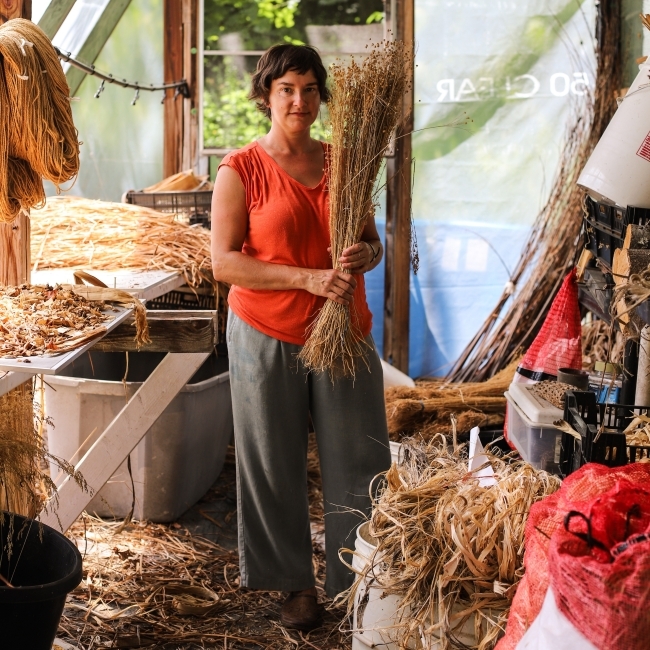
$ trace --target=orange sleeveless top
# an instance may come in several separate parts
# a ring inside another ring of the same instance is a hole
[[[242,253],[266,262],[313,269],[332,269],[332,262],[327,249],[330,245],[329,228],[329,207],[326,172],[317,187],[310,188],[295,180],[274,161],[256,141],[226,156],[219,166],[229,166],[237,172],[244,186],[249,222]],[[327,299],[302,290],[259,290],[232,286],[229,295],[229,306],[237,316],[254,328],[269,336],[284,342],[300,345],[305,344],[306,332]],[[370,332],[373,320],[366,301],[363,275],[356,275],[357,284],[352,305],[360,331],[365,338]]]

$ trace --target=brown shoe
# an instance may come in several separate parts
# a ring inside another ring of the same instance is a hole
[[[318,604],[316,595],[302,592],[291,592],[281,607],[280,618],[282,625],[287,628],[308,631],[316,628],[322,625],[322,606]]]

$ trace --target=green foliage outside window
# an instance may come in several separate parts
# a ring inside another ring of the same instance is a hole
[[[205,0],[204,31],[205,49],[225,49],[220,41],[223,36],[236,34],[243,50],[264,50],[274,44],[285,42],[300,44],[308,42],[306,27],[310,25],[356,25],[382,21],[383,0],[359,0],[351,2],[344,0]],[[205,79],[203,105],[204,148],[240,148],[268,132],[271,123],[247,98],[250,86],[250,76],[257,62],[257,57],[251,56],[241,57],[211,56],[205,58]],[[312,137],[324,140],[329,138],[325,108],[323,105],[321,118],[312,126]]]

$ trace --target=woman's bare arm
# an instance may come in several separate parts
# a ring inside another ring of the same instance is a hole
[[[351,303],[357,280],[350,274],[333,269],[307,269],[260,261],[241,252],[246,235],[248,220],[245,197],[245,191],[237,172],[228,166],[224,166],[219,170],[215,183],[212,202],[212,232],[211,245],[213,273],[216,280],[246,288],[279,290],[302,289],[316,295],[322,296],[343,304]]]

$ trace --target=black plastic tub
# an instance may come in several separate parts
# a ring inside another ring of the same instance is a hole
[[[10,515],[4,512],[0,524],[0,574],[11,582],[12,588],[0,582],[0,647],[10,650],[51,650],[56,634],[67,596],[82,580],[82,558],[76,546],[63,535],[52,528],[18,515],[13,515],[13,531],[10,527]],[[10,560],[8,556],[8,544],[10,540],[13,548]]]

